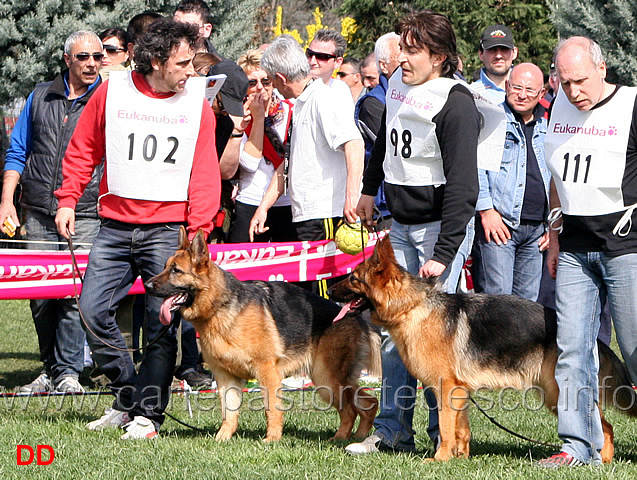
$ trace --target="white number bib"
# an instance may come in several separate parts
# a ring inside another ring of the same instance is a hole
[[[550,123],[545,140],[546,157],[559,195],[562,210],[565,214],[583,216],[605,215],[625,210],[622,189],[622,181],[624,173],[629,132],[637,88],[621,87],[613,96],[608,103],[599,108],[588,111],[580,111],[568,101],[564,92],[560,91],[552,108]]]
[[[188,201],[188,188],[201,117],[205,87],[205,78],[191,78],[187,81],[185,91],[166,99],[151,98],[140,92],[133,83],[131,72],[111,72],[109,82],[105,113],[106,129],[106,160],[108,188],[110,193],[126,198],[156,201]]]
[[[478,142],[478,168],[499,171],[506,133],[506,119],[502,109],[474,92],[463,83],[457,80],[446,78],[438,78],[416,86],[410,86],[403,84],[399,70],[390,80],[386,98],[387,112],[387,146],[384,162],[385,180],[389,183],[399,185],[440,185],[446,183],[441,153],[436,134],[436,125],[432,120],[441,110],[447,101],[450,90],[457,84],[463,84],[473,95],[475,103],[482,116],[483,122]]]

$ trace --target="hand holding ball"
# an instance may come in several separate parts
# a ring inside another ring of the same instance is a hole
[[[337,248],[343,252],[351,255],[355,255],[361,252],[367,244],[369,239],[369,235],[367,229],[361,226],[361,223],[357,223],[353,224],[343,223],[337,230],[335,234],[335,243]]]

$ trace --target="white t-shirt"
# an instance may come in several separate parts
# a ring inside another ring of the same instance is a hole
[[[351,91],[348,85],[343,81],[337,78],[331,78],[329,83],[328,86],[332,88],[343,90],[343,92],[345,92],[349,93],[349,96],[353,103],[355,103],[352,97]]]
[[[343,144],[352,140],[363,140],[354,120],[354,105],[349,90],[329,87],[319,80],[311,82],[297,99],[294,109],[288,182],[294,222],[343,216],[346,188],[347,170]]]
[[[275,168],[273,164],[263,157],[257,158],[245,152],[244,147],[249,137],[244,134],[240,149],[240,160],[239,191],[235,200],[248,205],[257,206],[261,203],[264,194],[268,187],[275,172]],[[285,138],[290,112],[290,106],[285,102],[281,102],[285,113],[281,118],[274,122],[273,126],[278,135],[281,139]],[[289,195],[282,195],[273,206],[286,206],[290,205],[290,200]]]

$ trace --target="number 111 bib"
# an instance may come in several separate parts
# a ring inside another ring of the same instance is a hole
[[[563,91],[559,92],[552,109],[549,128],[545,140],[546,158],[559,194],[562,211],[567,215],[588,216],[605,215],[625,210],[622,188],[622,182],[625,169],[627,147],[637,89],[629,87],[620,87],[607,103],[598,108],[587,111],[580,111],[568,101]]]

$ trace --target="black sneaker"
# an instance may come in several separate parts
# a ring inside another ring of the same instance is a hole
[[[193,369],[188,369],[182,374],[177,377],[181,380],[185,380],[190,387],[199,389],[204,388],[211,388],[213,379],[212,375],[200,372]]]

